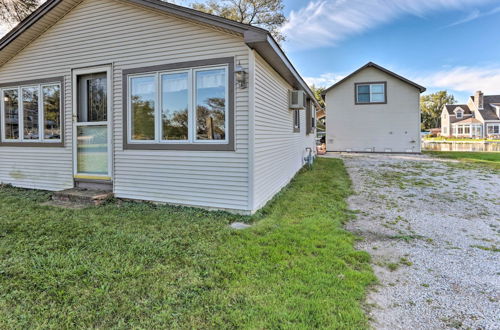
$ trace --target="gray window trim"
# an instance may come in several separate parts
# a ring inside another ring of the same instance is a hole
[[[235,151],[235,104],[234,57],[228,57],[224,58],[218,58],[169,64],[129,69],[123,70],[122,75],[123,109],[123,148],[133,150],[181,150],[204,151]],[[228,104],[228,143],[224,144],[202,144],[198,143],[182,144],[170,144],[150,143],[146,144],[136,143],[128,143],[128,76],[134,74],[139,74],[180,69],[202,67],[212,65],[228,65],[228,93],[229,97]]]
[[[45,84],[57,83],[60,84],[61,88],[60,113],[61,113],[61,141],[52,143],[42,142],[6,142],[0,141],[0,147],[34,147],[53,148],[55,147],[60,148],[65,146],[65,96],[64,75],[59,77],[49,78],[13,82],[5,83],[0,83],[0,88],[17,87],[21,87],[26,85]],[[0,137],[1,135],[1,129],[3,128],[3,124],[4,123],[0,122]]]
[[[355,105],[368,105],[387,104],[387,92],[388,94],[387,87],[387,81],[377,81],[373,82],[363,82],[355,83],[354,90],[354,97]],[[383,84],[384,86],[384,102],[368,102],[366,103],[362,102],[358,102],[357,91],[358,86],[361,85],[371,85],[373,84]]]

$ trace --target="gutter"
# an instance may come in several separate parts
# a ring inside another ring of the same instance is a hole
[[[249,30],[244,32],[244,41],[251,49],[255,50],[287,81],[296,89],[305,91],[310,98],[315,104],[317,108],[322,108],[317,101],[314,94],[293,65],[282,49],[270,34],[269,32],[258,32]]]

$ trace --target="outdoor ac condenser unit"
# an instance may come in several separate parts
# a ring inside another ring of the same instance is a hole
[[[292,110],[301,110],[306,108],[307,96],[305,92],[301,90],[290,90],[289,93],[289,108]]]

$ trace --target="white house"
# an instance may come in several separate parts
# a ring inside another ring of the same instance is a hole
[[[421,151],[420,144],[420,93],[424,92],[425,88],[374,63],[370,62],[327,89],[323,94],[326,105],[326,137],[327,151],[358,152],[404,152],[417,153]]]
[[[441,114],[441,135],[448,137],[483,138],[496,138],[500,137],[500,95],[484,95],[482,91],[477,91],[474,96],[471,96],[466,104],[445,105]]]
[[[259,209],[287,184],[304,163],[304,157],[315,148],[313,108],[317,106],[313,94],[268,31],[157,0],[49,0],[0,41],[0,90],[2,94],[0,124],[0,183],[29,188],[58,191],[90,184],[114,191],[115,197],[230,210],[250,214]]]

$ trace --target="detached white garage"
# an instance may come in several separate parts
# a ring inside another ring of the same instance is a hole
[[[326,104],[326,137],[327,151],[344,152],[380,152],[417,153],[421,152],[420,143],[420,125],[421,121],[420,108],[420,94],[427,89],[374,63],[370,62],[337,83],[325,90],[323,94]]]

